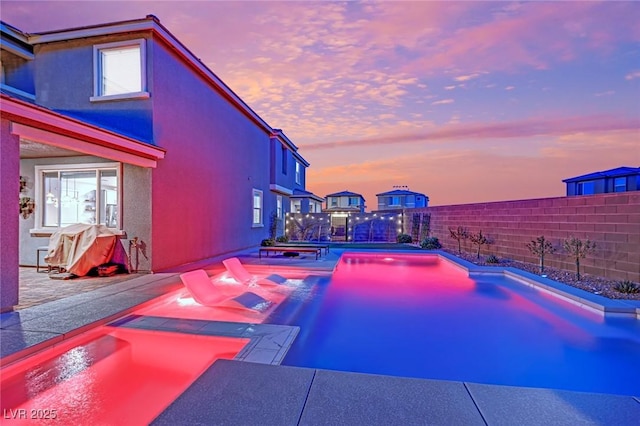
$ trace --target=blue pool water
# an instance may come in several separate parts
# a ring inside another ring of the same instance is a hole
[[[640,321],[626,318],[609,319],[507,278],[496,276],[471,280],[466,272],[435,256],[354,254],[345,253],[332,276],[296,293],[282,306],[270,322],[300,326],[301,330],[283,362],[287,365],[409,377],[451,380],[517,386],[551,388],[626,395],[640,395]]]

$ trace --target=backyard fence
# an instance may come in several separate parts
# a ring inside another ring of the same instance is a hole
[[[437,237],[445,248],[458,251],[457,241],[451,238],[449,229],[465,228],[472,234],[480,231],[489,238],[491,244],[483,246],[482,254],[493,254],[497,256],[537,264],[538,258],[530,252],[526,244],[542,235],[555,246],[557,252],[545,258],[545,265],[575,272],[575,261],[562,250],[562,241],[573,236],[584,240],[588,239],[596,243],[596,250],[581,261],[581,268],[586,273],[613,279],[640,282],[640,191],[622,193],[565,197],[430,207],[404,210],[405,230],[412,233],[416,229],[421,229],[415,222],[424,220],[425,215],[429,215],[429,235]],[[462,244],[463,251],[473,252],[477,249],[467,238]]]

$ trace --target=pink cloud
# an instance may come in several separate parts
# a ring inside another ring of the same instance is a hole
[[[526,154],[519,150],[506,150],[503,145],[492,149],[492,144],[464,148],[445,145],[409,155],[392,156],[376,161],[313,168],[309,188],[320,196],[346,189],[363,194],[370,210],[376,207],[376,193],[392,189],[391,185],[400,184],[409,186],[411,190],[425,193],[429,196],[431,205],[439,205],[560,196],[566,192],[562,179],[599,170],[604,170],[625,165],[634,166],[632,159],[637,159],[637,129],[605,133],[577,134],[535,142],[544,155]],[[352,170],[356,172],[353,179],[344,180],[344,176],[350,174]],[[535,174],[535,184],[531,179]]]
[[[475,139],[508,138],[517,139],[535,136],[552,135],[556,136],[584,132],[602,132],[640,129],[640,122],[638,117],[632,118],[618,117],[602,115],[598,116],[563,117],[555,118],[537,118],[501,123],[482,123],[460,124],[443,126],[436,130],[425,132],[409,133],[378,137],[309,144],[304,145],[304,150],[312,150],[356,146],[369,146],[406,143],[438,142],[465,139]]]
[[[422,59],[409,65],[410,69],[443,69],[454,67],[463,69],[512,70],[524,67],[545,69],[555,62],[573,60],[581,51],[609,52],[614,44],[620,41],[639,41],[640,31],[633,18],[638,12],[637,5],[632,2],[529,2],[508,13],[499,14],[493,19],[479,24],[462,27],[449,34],[442,34]]]

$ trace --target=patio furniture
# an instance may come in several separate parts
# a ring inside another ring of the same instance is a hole
[[[36,248],[36,272],[40,272],[41,265],[40,264],[41,252],[48,253],[48,246],[40,246]],[[51,268],[50,264],[45,263],[45,265],[43,265],[47,267],[47,272],[50,272]]]
[[[230,296],[223,294],[219,288],[212,282],[210,278],[204,270],[200,269],[181,274],[180,277],[183,283],[193,297],[196,302],[204,306],[233,309],[249,310],[256,312],[261,312],[267,309],[273,303],[253,292],[247,291],[235,296]]]
[[[315,253],[316,260],[321,256],[322,252],[322,248],[304,247],[280,246],[270,246],[266,247],[261,247],[259,250],[259,258],[261,258],[263,253],[266,253],[267,258],[270,253],[288,253]]]
[[[102,225],[74,224],[60,229],[51,235],[49,243],[50,250],[44,260],[52,267],[64,268],[68,272],[77,276],[85,276],[94,267],[107,263],[112,262],[117,249],[124,250],[119,243],[116,235],[106,227]]]
[[[325,251],[325,255],[329,253],[329,245],[327,244],[305,243],[277,243],[276,242],[275,247],[290,248],[317,248]]]
[[[285,277],[275,274],[270,275],[266,277],[261,277],[251,274],[242,264],[237,257],[234,257],[223,260],[223,264],[231,276],[238,282],[245,285],[274,286],[282,285],[287,280]]]

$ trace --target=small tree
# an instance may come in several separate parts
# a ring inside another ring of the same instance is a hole
[[[272,211],[270,215],[269,230],[269,235],[270,239],[275,241],[276,236],[278,227],[281,219],[278,216],[278,215],[277,211]]]
[[[478,246],[477,253],[477,257],[479,260],[480,256],[480,253],[482,245],[487,245],[491,243],[489,239],[484,235],[483,235],[481,230],[476,234],[469,234],[468,238],[470,239],[471,243]]]
[[[458,226],[455,230],[449,227],[450,236],[458,242],[458,253],[461,254],[461,241],[465,239],[469,238],[469,234],[466,228],[461,227],[463,226]]]
[[[595,242],[589,240],[588,237],[584,242],[580,239],[573,236],[570,236],[568,239],[564,240],[563,245],[565,251],[571,256],[575,259],[576,269],[576,277],[578,281],[581,279],[580,270],[580,259],[584,258],[595,250],[596,246]]]
[[[544,274],[544,259],[546,254],[552,254],[555,252],[555,248],[553,246],[544,236],[540,236],[526,245],[529,250],[533,255],[537,256],[539,260],[540,274]]]

